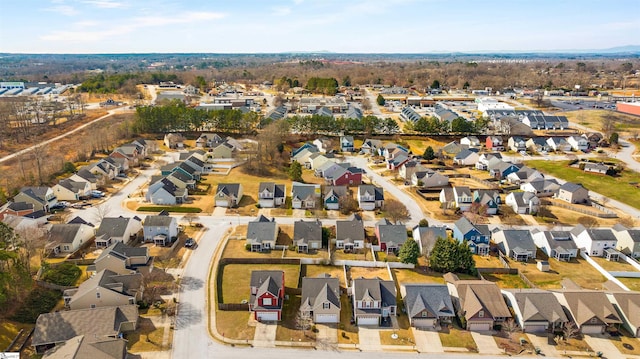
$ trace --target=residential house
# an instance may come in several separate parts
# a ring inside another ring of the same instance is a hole
[[[507,162],[494,158],[489,161],[487,167],[491,176],[497,179],[504,179],[508,177],[512,173],[518,172],[522,165],[517,165],[510,162]]]
[[[158,215],[148,215],[143,222],[143,234],[145,242],[152,242],[160,246],[165,246],[171,244],[175,239],[176,241],[179,232],[178,230],[177,219],[168,215],[160,214]]]
[[[534,228],[531,232],[535,245],[543,251],[550,258],[554,258],[559,261],[569,261],[573,258],[576,258],[578,254],[578,249],[575,242],[572,239],[570,231],[544,231]]]
[[[566,140],[567,142],[571,147],[573,151],[580,151],[584,152],[589,149],[589,144],[588,140],[584,137],[582,136],[569,136]]]
[[[216,133],[203,133],[196,139],[195,146],[198,148],[211,148],[216,147],[220,144],[224,142],[224,139]]]
[[[340,148],[341,152],[354,152],[355,150],[354,144],[354,140],[353,136],[341,136],[340,139]]]
[[[276,184],[272,182],[262,182],[259,184],[258,195],[258,203],[261,208],[271,208],[283,205],[285,203],[286,195],[286,184]]]
[[[83,335],[79,335],[68,340],[61,344],[46,351],[41,359],[71,359],[94,358],[99,357],[105,359],[125,359],[129,357],[127,350],[127,340],[120,338],[92,338]]]
[[[381,155],[381,153],[379,152],[383,145],[381,140],[371,139],[366,139],[361,147],[360,151],[361,153],[370,155],[375,156]]]
[[[616,250],[617,249],[625,254],[636,258],[640,257],[640,229],[629,229],[620,224],[617,224],[612,227],[612,230],[617,240]]]
[[[150,185],[145,196],[147,202],[160,205],[172,205],[184,203],[188,197],[188,190],[177,187],[172,181],[166,178],[164,178]]]
[[[547,139],[547,143],[552,150],[556,152],[566,152],[571,150],[571,145],[567,142],[565,138],[561,137],[550,137]]]
[[[361,109],[357,107],[353,106],[349,106],[345,114],[344,118],[347,119],[362,119],[363,115],[363,113]]]
[[[394,143],[388,143],[383,146],[381,155],[385,157],[386,160],[389,160],[401,155],[405,155],[408,156],[409,152],[410,151],[406,148],[398,144]]]
[[[502,138],[495,136],[487,136],[485,143],[485,147],[486,147],[488,151],[504,151],[504,146]]]
[[[92,174],[97,178],[100,185],[104,185],[107,179],[112,181],[120,173],[119,169],[116,164],[109,162],[106,158],[99,161],[80,168],[77,173],[86,171]]]
[[[324,192],[323,197],[324,207],[328,210],[340,210],[340,198],[344,196],[350,196],[349,190],[348,190],[347,186],[324,186]]]
[[[507,195],[505,199],[505,203],[512,208],[515,213],[520,214],[535,214],[538,212],[540,205],[540,200],[534,192],[512,192]]]
[[[382,319],[397,315],[397,307],[396,298],[397,294],[395,282],[391,280],[383,280],[379,278],[375,278],[369,279],[360,277],[353,280],[353,289],[352,296],[355,320],[357,325],[380,325]]]
[[[0,207],[0,221],[4,219],[6,215],[7,216],[11,216],[20,217],[30,214],[34,212],[34,207],[33,203],[21,202],[7,202],[6,204]]]
[[[484,209],[487,215],[493,215],[497,214],[499,206],[502,202],[499,192],[496,190],[475,190],[473,193],[473,203],[476,203]]]
[[[520,185],[520,189],[523,191],[528,192],[535,194],[539,197],[547,197],[552,196],[560,189],[560,184],[554,179],[537,179]]]
[[[265,114],[265,119],[267,120],[276,121],[285,118],[288,112],[287,107],[283,106],[278,106]]]
[[[407,240],[407,229],[405,225],[398,223],[394,224],[385,218],[376,223],[375,233],[381,251],[385,251],[387,253],[397,253],[400,248]]]
[[[334,186],[349,185],[360,185],[362,182],[362,174],[363,172],[360,168],[351,166],[345,168],[344,166],[338,166],[329,176],[325,176],[325,180],[330,184]]]
[[[91,190],[96,190],[99,185],[103,185],[106,183],[105,176],[100,175],[100,176],[94,174],[85,168],[80,168],[75,174],[71,175],[68,179],[75,182],[85,182],[89,184]]]
[[[34,211],[41,211],[48,212],[51,207],[57,203],[57,198],[54,192],[50,187],[23,187],[17,195],[15,195],[13,201],[16,202],[22,202],[29,203],[33,205]]]
[[[298,252],[308,253],[310,249],[317,250],[322,248],[322,223],[317,219],[315,220],[307,221],[301,220],[294,222],[293,242],[295,245]]]
[[[196,185],[196,181],[192,179],[192,178],[181,171],[174,171],[165,177],[174,184],[177,188],[185,190],[195,189]]]
[[[229,159],[233,158],[233,148],[230,144],[225,142],[226,143],[221,143],[212,148],[207,154],[207,157],[211,159]]]
[[[53,224],[49,230],[47,243],[45,247],[47,250],[51,250],[54,254],[63,253],[73,253],[79,249],[83,245],[90,241],[95,236],[95,230],[91,225],[74,223],[71,224],[67,223],[65,224]]]
[[[167,133],[169,134],[165,134],[164,139],[163,141],[165,146],[170,149],[180,149],[184,148],[184,143],[185,139],[181,134],[177,133]]]
[[[194,156],[190,156],[185,159],[182,163],[191,167],[192,168],[200,175],[203,173],[207,173],[212,171],[212,167],[201,160],[198,157]]]
[[[138,150],[136,146],[128,146],[124,145],[117,148],[108,156],[114,158],[123,158],[127,160],[131,166],[135,167],[139,165],[140,156]]]
[[[570,231],[572,237],[578,248],[584,251],[584,253],[590,256],[596,256],[601,257],[605,254],[605,249],[615,249],[617,245],[617,239],[612,230],[611,229],[597,228],[587,228],[580,224],[579,224]]]
[[[275,248],[279,230],[274,218],[269,219],[263,215],[259,215],[257,219],[248,223],[246,239],[248,244],[252,252],[259,252],[268,251]]]
[[[516,152],[525,151],[526,149],[526,140],[521,137],[513,136],[508,139],[508,147],[511,151]]]
[[[569,203],[576,204],[585,204],[589,202],[588,190],[580,184],[573,183],[569,182],[565,182],[564,184],[560,186],[556,195],[555,196],[559,199]]]
[[[333,148],[333,142],[331,139],[327,138],[318,138],[313,141],[313,145],[314,145],[318,148],[319,152],[324,153],[332,152]]]
[[[546,332],[558,330],[562,330],[565,324],[569,322],[569,318],[566,315],[561,304],[553,293],[548,291],[537,289],[502,289],[502,293],[513,310],[515,320],[523,331],[527,333]]]
[[[135,304],[142,299],[143,289],[142,273],[124,274],[120,274],[107,270],[102,270],[95,275],[84,282],[77,288],[65,290],[63,296],[66,307],[72,310],[85,309],[90,308],[109,307]]]
[[[488,255],[490,249],[489,242],[491,238],[491,233],[487,225],[473,225],[467,218],[463,217],[454,223],[453,232],[453,237],[460,242],[467,243],[471,249],[472,252],[481,255]]]
[[[520,185],[520,184],[537,180],[544,179],[544,175],[538,171],[532,168],[526,166],[522,166],[517,172],[514,172],[507,175],[507,181],[512,184]]]
[[[473,196],[469,188],[465,186],[454,186],[453,189],[453,197],[455,205],[458,208],[462,211],[468,211],[473,203]]]
[[[415,160],[410,160],[403,163],[399,169],[398,173],[400,177],[406,180],[411,180],[413,173],[417,171],[425,171],[426,169],[420,165],[420,162]]]
[[[441,208],[446,209],[452,209],[456,207],[454,198],[453,189],[454,188],[449,187],[445,187],[441,189],[439,196],[439,201],[441,204]]]
[[[589,148],[593,149],[601,146],[604,138],[602,134],[595,132],[591,132],[593,133],[586,133],[581,136],[585,137],[587,139],[589,146]]]
[[[306,145],[292,152],[292,160],[297,162],[301,164],[304,168],[310,168],[310,162],[309,157],[315,153],[319,153],[319,151],[315,145],[309,144],[304,144]]]
[[[589,162],[584,164],[584,172],[596,173],[601,174],[607,174],[610,169],[610,167],[609,166],[602,163],[593,163]]]
[[[446,285],[436,284],[408,284],[402,286],[401,289],[406,310],[411,326],[424,329],[433,329],[438,330],[443,325],[451,324],[456,315],[449,291]]]
[[[399,169],[402,165],[410,160],[408,154],[403,151],[399,149],[394,150],[394,152],[398,154],[394,154],[392,158],[387,159],[387,169],[394,171],[399,170]]]
[[[423,170],[416,171],[412,174],[411,181],[411,185],[424,188],[434,188],[448,186],[449,182],[449,177],[437,172],[427,169]]]
[[[137,217],[130,218],[121,216],[119,217],[107,217],[103,218],[99,227],[96,232],[95,244],[99,248],[104,248],[108,247],[115,242],[121,242],[127,244],[136,237],[138,232],[142,229],[141,219]]]
[[[322,174],[321,168],[326,168],[326,166],[330,166],[331,164],[335,164],[335,155],[332,153],[327,153],[323,154],[319,152],[310,155],[309,158],[310,168],[314,170],[314,171],[317,176],[321,176]]]
[[[367,210],[371,211],[377,209],[382,208],[384,201],[384,192],[382,187],[377,187],[373,185],[360,185],[358,188],[358,199],[359,207],[363,210]]]
[[[308,315],[312,319],[314,323],[340,323],[340,313],[341,309],[340,292],[340,286],[339,279],[331,277],[329,274],[324,274],[317,277],[304,277],[302,280],[302,289],[300,311]]]
[[[149,254],[149,247],[131,247],[122,242],[117,241],[112,244],[101,252],[94,262],[93,268],[86,270],[98,273],[104,270],[108,270],[120,274],[129,274],[133,272],[140,272],[144,269],[145,273],[151,269],[152,262],[152,258]]]
[[[467,136],[460,139],[460,144],[462,145],[466,145],[470,148],[479,148],[481,147],[481,143],[477,136]]]
[[[412,231],[413,233],[413,238],[417,243],[420,249],[421,254],[428,258],[438,238],[448,238],[445,227],[425,227],[415,226]]]
[[[297,209],[311,209],[316,208],[317,202],[320,196],[320,185],[312,185],[293,182],[291,195],[292,201],[292,208]]]
[[[453,141],[443,146],[442,150],[443,152],[448,154],[454,156],[460,152],[460,151],[470,148],[466,145],[462,145],[457,142]]]
[[[460,166],[474,166],[478,161],[479,157],[478,153],[470,149],[464,149],[454,156],[453,163]]]
[[[465,319],[466,325],[466,330],[475,331],[488,331],[492,330],[494,325],[501,323],[512,316],[505,302],[498,286],[493,282],[485,280],[460,280],[454,273],[447,273],[444,277],[455,308],[457,313],[462,313]]]
[[[622,321],[625,328],[636,337],[640,337],[640,311],[637,309],[640,308],[640,293],[632,291],[616,291],[614,292],[607,293],[607,297],[613,305]]]
[[[533,153],[538,153],[549,152],[553,150],[547,142],[547,138],[543,137],[532,137],[526,141],[526,146],[527,150]]]
[[[90,184],[87,182],[79,182],[73,181],[69,179],[63,179],[58,182],[58,184],[54,185],[52,189],[58,200],[69,201],[76,201],[87,198],[90,194],[91,188]]]
[[[237,207],[242,199],[243,193],[243,188],[242,184],[238,183],[222,183],[218,184],[215,196],[215,203],[216,207],[223,207],[230,208]]]
[[[125,306],[52,312],[41,314],[37,318],[31,342],[37,353],[42,354],[47,350],[60,345],[76,337],[81,333],[86,337],[101,340],[107,338],[117,338],[124,334],[136,331],[138,322],[138,309],[136,305],[125,305]]]
[[[489,161],[493,158],[495,158],[498,160],[502,160],[502,156],[500,153],[494,152],[492,153],[484,153],[480,155],[479,156],[478,160],[475,165],[476,169],[481,170],[488,170]]]
[[[536,255],[536,246],[529,230],[513,230],[504,229],[493,232],[492,240],[496,243],[503,254],[508,257],[513,259],[513,260],[526,262],[530,259],[535,259]]]
[[[572,320],[576,325],[582,334],[603,334],[608,326],[621,324],[622,322],[615,309],[604,292],[580,289],[567,289],[563,290],[552,291],[560,303],[568,312]]]
[[[352,214],[347,220],[336,220],[336,248],[340,249],[344,249],[345,252],[350,252],[359,249],[364,249],[365,233],[363,222],[361,218],[356,214]]]
[[[125,158],[119,158],[108,157],[101,159],[104,161],[108,163],[116,168],[116,177],[124,175],[129,169],[129,161]]]
[[[261,321],[280,321],[282,318],[282,311],[284,299],[285,280],[284,275],[284,271],[272,270],[255,270],[251,272],[250,287],[249,311],[253,313],[255,320]]]

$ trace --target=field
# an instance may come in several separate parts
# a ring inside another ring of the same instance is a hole
[[[508,262],[512,268],[519,268],[524,275],[532,282],[541,289],[557,289],[561,288],[560,281],[564,278],[570,279],[582,287],[588,289],[601,289],[602,285],[607,279],[594,268],[585,261],[581,259],[573,259],[569,262],[563,262],[550,258],[549,260],[551,271],[547,272],[540,272],[536,267],[535,263],[531,262],[526,263],[513,261]]]
[[[216,309],[216,327],[219,333],[223,334],[225,338],[251,340],[254,338],[255,326],[248,326],[249,317],[251,313],[248,311],[222,311]]]
[[[461,329],[457,326],[440,332],[439,331],[439,336],[443,347],[466,348],[470,351],[477,352],[477,346],[473,338],[469,332]]]
[[[627,134],[631,132],[640,130],[640,120],[636,117],[612,111],[602,110],[580,110],[576,111],[572,111],[555,113],[557,115],[561,115],[566,116],[569,121],[599,131],[603,129],[603,121],[606,116],[612,116],[615,128],[615,130],[621,133]]]
[[[361,278],[359,277],[370,278],[375,278],[377,277],[384,280],[390,280],[388,272],[386,268],[377,268],[355,267],[350,267],[350,275],[352,279]]]
[[[298,288],[299,267],[295,265],[273,265],[251,264],[230,264],[225,266],[223,270],[219,275],[223,275],[222,284],[222,291],[223,303],[240,303],[244,300],[249,300],[250,292],[249,294],[251,272],[255,270],[283,270],[285,273],[285,287],[294,288]]]
[[[636,208],[640,208],[640,189],[630,183],[640,183],[640,173],[635,172],[628,170],[623,171],[619,177],[606,176],[586,173],[579,169],[569,167],[567,161],[555,162],[555,161],[533,160],[535,161],[527,161],[526,165],[532,167],[556,177],[572,182],[580,183],[586,188],[594,191],[610,198],[627,204]]]

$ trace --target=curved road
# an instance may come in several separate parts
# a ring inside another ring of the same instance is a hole
[[[7,156],[0,158],[0,163],[14,158],[31,151],[35,148],[41,146],[51,143],[66,137],[87,127],[95,123],[111,116],[117,113],[122,113],[129,112],[122,108],[115,109],[109,110],[107,114],[96,119],[86,123],[72,130],[48,140],[42,142],[38,144],[24,149]]]

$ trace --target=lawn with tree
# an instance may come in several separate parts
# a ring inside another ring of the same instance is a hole
[[[477,274],[472,252],[466,243],[458,242],[452,239],[446,238],[438,238],[430,254],[429,259],[431,269],[443,273],[451,272],[458,273],[465,273],[473,275]]]

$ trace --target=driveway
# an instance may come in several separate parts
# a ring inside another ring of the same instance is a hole
[[[558,357],[561,355],[557,351],[555,345],[551,344],[550,341],[549,335],[544,333],[538,334],[530,333],[526,333],[533,346],[539,348],[542,354],[548,357]]]
[[[584,339],[594,352],[602,352],[604,357],[610,359],[621,359],[625,358],[615,346],[609,339],[608,337],[600,335],[585,335]]]
[[[256,322],[256,326],[253,343],[253,347],[275,347],[275,340],[276,336],[277,324],[275,323],[270,323]]]
[[[379,331],[378,327],[367,327],[359,326],[359,333],[360,351],[381,351],[381,345]]]
[[[329,350],[337,347],[338,339],[338,333],[336,324],[316,324],[317,333],[316,336],[316,340],[317,346],[321,349],[325,350]]]
[[[484,333],[470,331],[471,334],[478,348],[479,354],[501,354],[505,352],[498,347],[496,342],[493,337],[491,332],[482,332]]]
[[[443,353],[444,351],[440,339],[439,335],[437,331],[421,330],[412,327],[412,330],[416,344],[416,347],[419,353]]]

